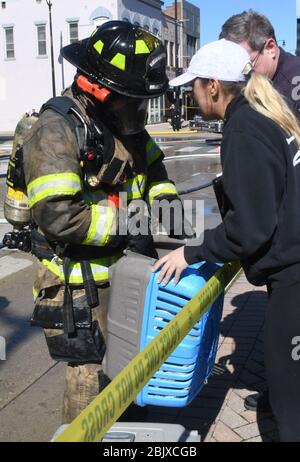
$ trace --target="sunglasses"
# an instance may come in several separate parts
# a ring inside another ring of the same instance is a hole
[[[252,67],[254,68],[257,63],[259,57],[263,52],[267,43],[267,41],[265,41],[258,51],[256,55],[253,60],[251,60]]]

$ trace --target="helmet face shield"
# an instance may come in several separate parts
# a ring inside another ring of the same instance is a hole
[[[131,135],[139,133],[145,129],[147,115],[148,103],[148,99],[137,99],[114,93],[110,97],[105,105],[105,112],[108,116],[110,124],[122,135]]]
[[[146,72],[144,76],[147,91],[151,94],[151,92],[155,93],[160,92],[165,90],[165,76],[166,58],[166,54],[164,50],[159,47],[154,50],[148,58],[146,62]]]

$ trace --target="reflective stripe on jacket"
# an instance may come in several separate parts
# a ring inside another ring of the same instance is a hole
[[[89,190],[83,182],[83,174],[80,164],[80,153],[76,136],[68,122],[63,116],[51,110],[46,110],[40,116],[23,145],[25,178],[31,211],[33,219],[47,239],[75,245],[84,245],[111,248],[111,256],[100,258],[91,262],[95,281],[105,281],[108,276],[108,267],[120,257],[120,247],[117,255],[114,243],[116,238],[118,211],[108,200],[111,194],[127,193],[127,200],[146,199],[150,205],[154,198],[173,193],[177,197],[176,190],[173,183],[169,181],[163,162],[163,154],[159,148],[146,131],[121,141],[128,152],[128,162],[131,168],[131,172],[124,183],[110,188],[109,192],[102,190]],[[62,281],[63,279],[62,266],[52,261],[41,261],[46,267]],[[80,264],[75,261],[69,283],[82,284]],[[81,112],[88,118],[83,104],[72,96],[72,92],[69,90],[64,94],[74,99]]]
[[[97,283],[104,282],[108,280],[108,273],[109,267],[119,259],[123,255],[119,253],[113,256],[107,257],[103,257],[98,259],[90,260],[90,263],[94,278]],[[47,260],[42,260],[41,263],[45,266],[62,281],[64,281],[64,274],[63,269],[62,260],[57,257],[51,261]],[[71,261],[69,267],[69,271],[68,275],[70,284],[78,285],[82,284],[82,277],[80,263],[78,262]]]

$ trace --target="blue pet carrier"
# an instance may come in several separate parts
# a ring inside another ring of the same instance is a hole
[[[202,263],[190,266],[184,271],[178,284],[174,286],[172,280],[164,287],[157,284],[158,273],[151,273],[152,260],[145,257],[135,256],[123,257],[115,266],[112,281],[112,291],[109,309],[108,324],[107,349],[105,370],[110,378],[116,376],[129,361],[150,342],[199,291],[220,266],[215,264]],[[137,396],[135,401],[139,406],[150,405],[180,407],[187,406],[201,390],[212,370],[214,364],[218,343],[220,321],[223,307],[223,295],[221,295],[187,335]]]

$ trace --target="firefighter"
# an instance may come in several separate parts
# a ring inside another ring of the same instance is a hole
[[[50,354],[53,359],[67,362],[66,385],[63,407],[63,423],[68,423],[80,413],[107,383],[108,379],[102,371],[101,365],[105,351],[105,340],[109,267],[120,258],[126,247],[150,256],[156,256],[151,236],[120,236],[120,218],[127,206],[142,198],[150,209],[154,200],[178,198],[174,183],[169,180],[163,162],[163,154],[145,129],[148,100],[162,95],[167,88],[165,48],[159,39],[138,26],[123,21],[110,21],[95,30],[91,37],[64,47],[61,52],[63,57],[78,69],[72,86],[64,91],[62,96],[51,100],[42,107],[39,118],[23,145],[24,166],[29,204],[35,228],[32,234],[32,249],[39,259],[38,274],[34,285],[35,307],[31,324],[43,327]],[[121,193],[127,193],[127,204],[121,203]]]
[[[171,125],[172,125],[173,131],[179,131],[181,127],[181,120],[180,109],[176,108],[176,107],[173,103],[170,107]]]

